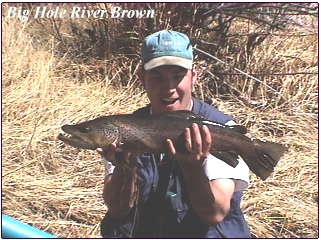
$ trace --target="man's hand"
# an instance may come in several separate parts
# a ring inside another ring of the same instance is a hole
[[[112,143],[109,147],[108,150],[104,150],[101,148],[97,148],[96,150],[99,155],[109,161],[110,161],[115,158],[114,157],[117,147],[116,144]]]
[[[172,154],[178,161],[182,168],[187,168],[196,166],[200,166],[206,158],[210,153],[211,143],[212,145],[212,139],[211,134],[207,126],[203,125],[204,126],[199,127],[199,125],[194,122],[190,128],[185,128],[185,146],[188,151],[189,152],[185,153],[177,152],[171,140],[167,138],[167,143],[169,150],[170,154]]]
[[[128,166],[132,168],[136,165],[137,160],[137,156],[126,151],[117,152],[117,147],[115,143],[111,143],[108,149],[109,150],[104,150],[101,148],[97,148],[96,150],[99,155],[104,158],[108,161],[112,162],[114,166],[119,167],[121,163],[125,163]]]

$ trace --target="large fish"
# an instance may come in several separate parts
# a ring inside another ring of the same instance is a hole
[[[211,121],[206,120],[190,111],[177,111],[164,114],[129,114],[105,116],[81,123],[73,125],[66,125],[62,126],[62,130],[69,135],[59,134],[58,139],[69,145],[80,148],[93,150],[97,148],[107,149],[111,143],[115,142],[119,148],[123,149],[138,155],[146,154],[157,154],[169,152],[166,143],[166,139],[171,139],[177,151],[187,151],[185,147],[184,129],[195,123],[208,126],[212,136],[212,144],[210,153],[234,167],[238,164],[237,155],[241,156],[252,172],[264,180],[272,173],[280,158],[287,148],[281,144],[253,139],[251,139],[244,135],[247,129],[241,125],[227,126]]]

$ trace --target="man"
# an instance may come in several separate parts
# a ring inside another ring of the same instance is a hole
[[[250,238],[250,233],[240,208],[242,192],[248,185],[249,179],[249,171],[247,165],[240,159],[236,169],[213,156],[209,152],[211,143],[221,139],[211,139],[211,134],[206,126],[200,127],[195,123],[189,128],[185,129],[186,146],[188,153],[177,152],[171,141],[167,140],[170,156],[146,154],[138,157],[126,152],[116,154],[116,145],[112,144],[107,152],[97,149],[105,160],[106,174],[103,197],[108,207],[108,211],[101,225],[102,236],[108,238],[151,238],[155,237],[172,238]],[[153,34],[146,38],[142,48],[142,67],[139,76],[150,100],[150,104],[138,110],[133,114],[157,114],[180,110],[190,110],[208,119],[224,124],[234,123],[233,119],[207,104],[192,97],[192,90],[197,77],[197,72],[193,66],[193,53],[189,38],[181,33],[168,30],[164,30]],[[117,164],[116,158],[124,158],[128,163],[129,167],[122,167]]]

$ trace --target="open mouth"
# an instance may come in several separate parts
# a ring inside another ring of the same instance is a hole
[[[93,141],[81,133],[77,131],[73,131],[72,128],[72,126],[68,125],[66,125],[62,127],[62,128],[65,133],[64,134],[60,133],[58,137],[58,139],[65,143],[74,147],[86,149],[95,149],[96,147]]]
[[[172,99],[173,98],[168,99],[160,98],[160,101],[165,105],[172,105],[176,103],[179,99],[178,98]]]
[[[62,141],[68,144],[70,143],[68,142],[73,142],[78,141],[81,139],[71,136],[73,135],[67,134],[59,133],[58,138],[58,140]]]

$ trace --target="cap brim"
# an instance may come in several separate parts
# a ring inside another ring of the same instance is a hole
[[[144,64],[144,68],[145,70],[149,70],[160,66],[167,65],[173,65],[180,66],[186,69],[192,69],[193,61],[193,60],[188,59],[179,57],[171,56],[165,56],[161,57],[155,58]]]

